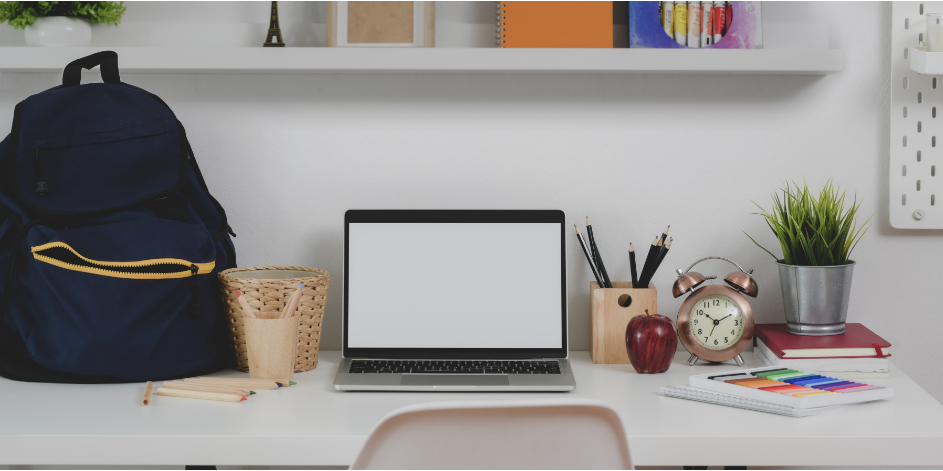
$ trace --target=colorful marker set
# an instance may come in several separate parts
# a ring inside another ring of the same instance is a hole
[[[834,405],[853,404],[891,398],[894,394],[894,388],[869,384],[786,368],[776,368],[762,367],[689,376],[689,383],[691,387],[759,401],[777,404],[798,409],[809,409]]]
[[[807,397],[832,394],[855,392],[882,388],[877,386],[814,374],[791,369],[778,369],[757,371],[746,373],[712,376],[709,379],[735,385],[797,397]]]

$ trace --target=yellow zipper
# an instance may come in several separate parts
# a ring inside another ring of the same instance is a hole
[[[200,263],[196,263],[180,259],[168,258],[154,259],[130,262],[114,262],[93,260],[83,256],[68,245],[62,242],[52,242],[38,246],[32,247],[31,251],[36,260],[51,264],[66,269],[88,273],[119,278],[134,279],[164,279],[183,278],[193,276],[191,267],[195,265],[198,269],[197,274],[209,274],[215,267],[215,261]],[[140,272],[130,273],[92,266],[76,265],[38,253],[53,248],[62,248],[66,249],[79,258],[91,264],[103,267],[126,268],[142,268]],[[159,265],[180,265],[180,271],[167,273],[146,272],[146,267],[153,267]]]

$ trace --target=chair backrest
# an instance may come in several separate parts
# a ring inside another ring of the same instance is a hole
[[[484,401],[423,404],[399,409],[383,419],[370,435],[351,469],[632,469],[625,431],[618,416],[606,403],[586,400],[544,400],[492,402]]]

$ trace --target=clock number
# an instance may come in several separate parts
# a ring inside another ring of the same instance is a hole
[[[698,329],[698,334],[702,334],[702,332],[703,334],[702,329]]]
[[[709,308],[710,306],[710,302],[708,301],[704,303],[704,308]]]
[[[731,330],[731,335],[735,335],[735,330]]]
[[[709,341],[708,340],[708,337],[705,337],[705,342]]]
[[[737,320],[735,320],[735,326],[738,326],[739,325],[739,321]]]
[[[718,345],[718,340],[715,339],[714,344],[714,345]]]
[[[694,321],[693,319],[693,324],[696,325],[698,324],[698,320],[696,318]]]
[[[718,306],[720,305],[720,301],[718,300],[714,300],[714,306]]]
[[[704,315],[704,311],[702,310],[698,310],[698,315]]]
[[[725,342],[725,343],[729,343],[729,341],[727,337],[724,338]]]

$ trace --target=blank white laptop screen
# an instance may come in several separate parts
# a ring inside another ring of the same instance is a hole
[[[348,348],[562,348],[561,225],[552,223],[350,223],[348,241],[347,328]]]

